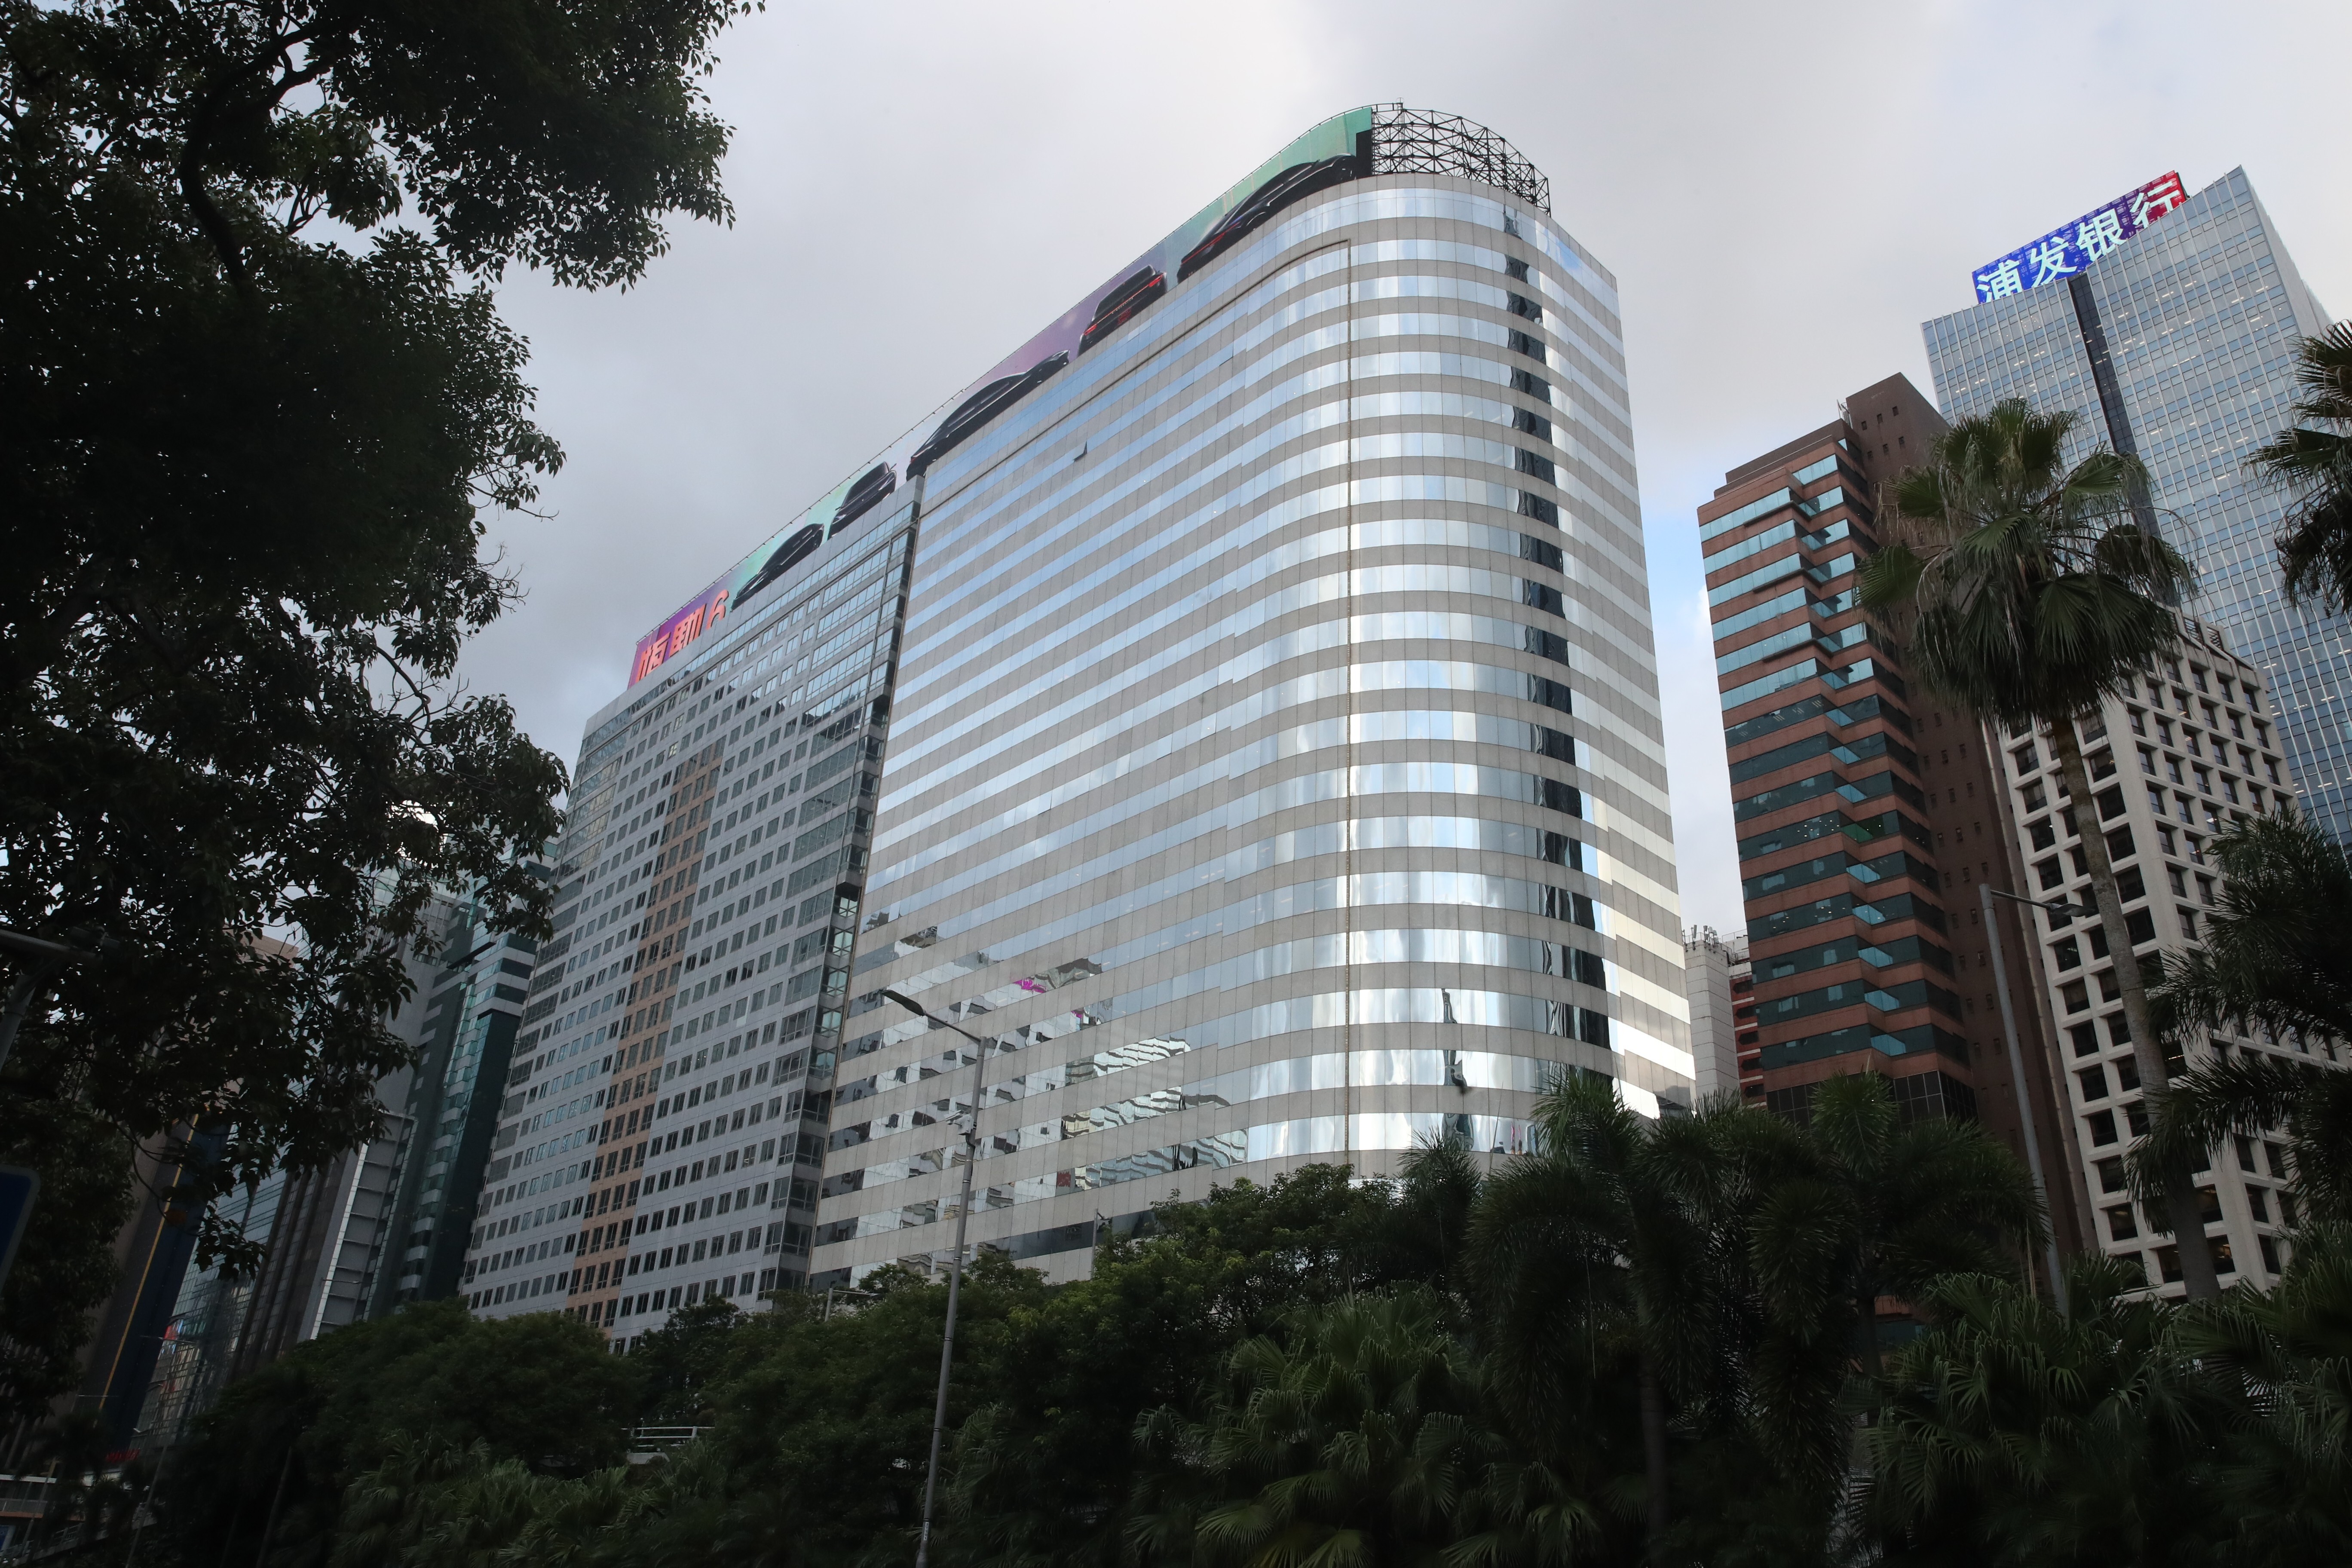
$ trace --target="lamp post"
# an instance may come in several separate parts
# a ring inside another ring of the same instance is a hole
[[[0,1065],[5,1064],[20,1026],[37,997],[44,994],[55,975],[66,963],[97,957],[98,953],[83,948],[48,941],[0,925],[0,946],[20,956],[27,967],[9,994],[4,1009],[0,1009]],[[113,948],[115,940],[107,937],[98,944],[102,948]]]
[[[936,1026],[951,1029],[975,1046],[973,1104],[964,1132],[967,1152],[957,1218],[944,1330],[915,1568],[927,1568],[929,1541],[931,1530],[959,1303],[961,1266],[973,1187],[973,1174],[979,1153],[979,1121],[987,1044],[961,1026],[937,1016],[900,992],[885,989],[881,994]]]
[[[2053,913],[2098,916],[2096,909],[2084,910],[2069,904],[2063,898],[2043,903],[1979,883],[2008,1058],[2014,1081],[2018,1087],[2021,1122],[2031,1176],[2048,1210],[2051,1194],[2044,1172],[2029,1083],[2025,1074],[2006,976],[2004,954],[1995,919],[1994,899],[1999,898]],[[2066,1306],[2065,1290],[2053,1229],[2044,1243],[2054,1303],[2063,1314]]]

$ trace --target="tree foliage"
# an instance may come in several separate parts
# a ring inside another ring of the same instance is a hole
[[[2099,447],[2069,468],[2063,457],[2077,415],[2035,413],[2023,399],[2007,399],[1986,414],[1959,420],[1935,439],[1926,461],[1896,479],[1885,545],[1856,574],[1861,602],[1904,642],[1904,657],[1919,680],[1986,723],[2021,732],[2039,727],[2056,751],[2108,951],[2128,956],[2134,949],[2106,837],[2098,823],[2122,806],[2117,786],[2104,804],[2092,792],[2079,726],[2095,719],[2104,698],[2121,694],[2136,673],[2179,645],[2172,606],[2194,581],[2186,561],[2153,531],[2143,467],[2136,459]],[[2217,1269],[2204,1245],[2200,1209],[2186,1167],[2165,1173],[2162,1207],[2176,1236],[2189,1293],[2207,1298],[2219,1291]],[[2153,1026],[2140,965],[2122,961],[2114,967],[2143,1081],[2160,1088],[2169,1070]]]
[[[494,0],[364,6],[314,0],[0,2],[0,518],[9,559],[0,605],[0,922],[88,954],[52,976],[0,954],[0,990],[31,982],[40,999],[9,1092],[85,1104],[131,1139],[152,1145],[205,1123],[224,1150],[204,1171],[216,1190],[355,1145],[373,1129],[372,1084],[402,1056],[383,1020],[404,994],[403,945],[426,945],[423,910],[436,887],[478,886],[499,930],[541,923],[547,893],[518,863],[555,829],[562,766],[519,733],[504,700],[467,692],[454,678],[460,647],[520,592],[484,542],[483,510],[530,506],[562,452],[532,421],[523,340],[499,319],[488,283],[516,262],[581,286],[629,283],[662,247],[667,214],[726,220],[716,169],[727,136],[701,96],[728,0]],[[237,1252],[232,1230],[212,1226],[202,1256]]]
[[[2294,1192],[2311,1214],[2352,1224],[2352,1074],[2326,1068],[2352,1037],[2352,858],[2305,817],[2284,814],[2242,819],[2211,840],[2210,850],[2222,879],[2221,904],[2210,914],[2203,945],[2164,956],[2163,980],[2151,997],[2158,1026],[2174,1039],[2232,1030],[2300,1043],[2299,1058],[2246,1050],[2200,1063],[2149,1096],[2151,1132],[2133,1152],[2136,1179],[2145,1191],[2168,1170],[2193,1167],[2227,1138],[2284,1131]]]
[[[2250,456],[2249,465],[2296,497],[2296,505],[2277,542],[2287,599],[2340,611],[2352,610],[2352,321],[2336,323],[2300,345],[2297,381],[2302,395],[2294,407],[2299,420]]]
[[[2037,1216],[2024,1175],[1974,1126],[1899,1121],[1885,1085],[1863,1079],[1822,1091],[1808,1126],[1724,1103],[1666,1123],[1619,1122],[1604,1101],[1573,1087],[1550,1098],[1535,1153],[1496,1162],[1437,1142],[1391,1183],[1326,1164],[1160,1206],[1145,1234],[1105,1236],[1089,1278],[1058,1285],[987,1252],[966,1273],[948,1417],[951,1451],[931,1553],[941,1568],[1624,1568],[1642,1563],[1797,1568],[1866,1563],[2216,1563],[2305,1568],[2342,1562],[2352,1369],[2346,1235],[2307,1226],[2281,1289],[2186,1306],[2149,1299],[2113,1264],[2082,1264],[2062,1316],[2020,1281]],[[829,1297],[780,1294],[767,1311],[701,1310],[605,1358],[589,1331],[556,1314],[479,1324],[436,1307],[329,1338],[235,1391],[167,1490],[164,1536],[192,1565],[249,1554],[282,1468],[287,1536],[264,1568],[887,1568],[910,1560],[920,1514],[945,1284],[897,1265]],[[1692,1366],[1657,1374],[1670,1484],[1655,1488],[1642,1414],[1645,1290],[1675,1288],[1704,1299],[1673,1306]],[[1905,1295],[1926,1330],[1872,1370],[1876,1293]],[[614,1463],[617,1427],[632,1420],[700,1428],[649,1462]]]
[[[307,1343],[230,1387],[162,1479],[162,1507],[169,1532],[189,1561],[253,1560],[274,1507],[276,1518],[266,1568],[322,1568],[344,1534],[352,1486],[387,1466],[446,1478],[463,1468],[455,1458],[478,1447],[492,1465],[510,1462],[531,1475],[582,1476],[618,1463],[639,1403],[639,1372],[607,1352],[601,1335],[563,1315],[539,1314],[499,1321],[478,1321],[454,1300],[412,1305],[388,1318],[352,1326]]]
[[[2002,1280],[1948,1276],[1928,1295],[1937,1326],[1895,1358],[1886,1377],[1882,1419],[1871,1434],[1870,1519],[1889,1567],[2069,1563],[2090,1568],[2179,1568],[2226,1563],[2252,1568],[2310,1568],[2345,1561],[2352,1544],[2352,1237],[2339,1226],[2306,1229],[2278,1288],[2268,1295],[2242,1284],[2215,1300],[2183,1303],[2146,1296],[2137,1269],[2093,1258],[2073,1267],[2064,1313]]]

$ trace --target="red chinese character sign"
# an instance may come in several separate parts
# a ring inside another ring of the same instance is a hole
[[[2178,173],[2168,173],[1975,271],[1972,279],[1980,303],[2017,294],[2079,273],[2159,218],[2185,204],[2188,197]]]
[[[630,679],[632,686],[688,649],[704,632],[719,625],[726,616],[730,592],[726,578],[709,586],[701,595],[676,613],[638,643]]]
[[[730,616],[758,615],[823,544],[859,521],[887,519],[906,501],[899,492],[955,454],[977,454],[984,446],[979,435],[1013,405],[1048,392],[1071,399],[1081,395],[1074,384],[1099,378],[1102,357],[1087,357],[1169,296],[1171,289],[1302,196],[1368,173],[1373,110],[1367,106],[1314,126],[1109,279],[881,454],[859,478],[843,481],[638,642],[629,682],[634,686],[680,656]]]

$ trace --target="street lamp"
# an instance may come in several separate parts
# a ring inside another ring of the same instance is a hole
[[[11,991],[0,1017],[0,1065],[5,1064],[20,1026],[37,997],[44,994],[53,977],[65,964],[99,956],[95,952],[43,939],[0,925],[0,946],[26,960],[26,971]],[[110,949],[117,945],[114,938],[100,939],[99,948]],[[86,940],[86,933],[76,931],[68,934]]]
[[[959,1303],[961,1266],[973,1186],[973,1173],[979,1154],[979,1123],[987,1044],[961,1026],[936,1016],[898,990],[884,989],[880,994],[936,1026],[952,1029],[975,1046],[974,1079],[971,1112],[964,1131],[967,1152],[958,1211],[948,1300],[920,1528],[915,1568],[927,1568],[929,1541],[931,1530]]]
[[[2029,1082],[2025,1074],[2006,976],[2003,951],[1995,920],[1993,900],[1997,898],[2069,917],[2086,914],[2096,919],[2098,910],[2073,906],[2063,898],[2044,902],[2032,900],[1979,883],[1979,887],[2012,1080],[2018,1085],[2021,1121],[2032,1180],[2048,1210],[2051,1192],[2044,1173]],[[2046,1259],[2055,1304],[2063,1315],[2065,1310],[2065,1292],[2053,1226],[2045,1241]]]

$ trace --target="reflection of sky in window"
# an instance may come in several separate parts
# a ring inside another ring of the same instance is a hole
[[[2306,809],[2340,839],[2352,836],[2352,748],[2344,724],[2352,699],[2352,630],[2342,618],[2286,608],[2273,545],[2291,500],[2245,467],[2246,455],[2292,423],[2296,343],[2324,324],[2242,172],[2232,172],[2086,273],[2116,372],[2137,453],[2148,468],[2160,526],[2198,570],[2200,593],[2186,608],[2224,629],[2233,650],[2263,669]],[[1979,413],[2005,395],[2024,395],[2039,408],[2074,408],[2084,421],[2067,446],[2070,462],[2108,437],[2067,289],[2050,288],[1933,321],[1924,330],[1946,414]]]

